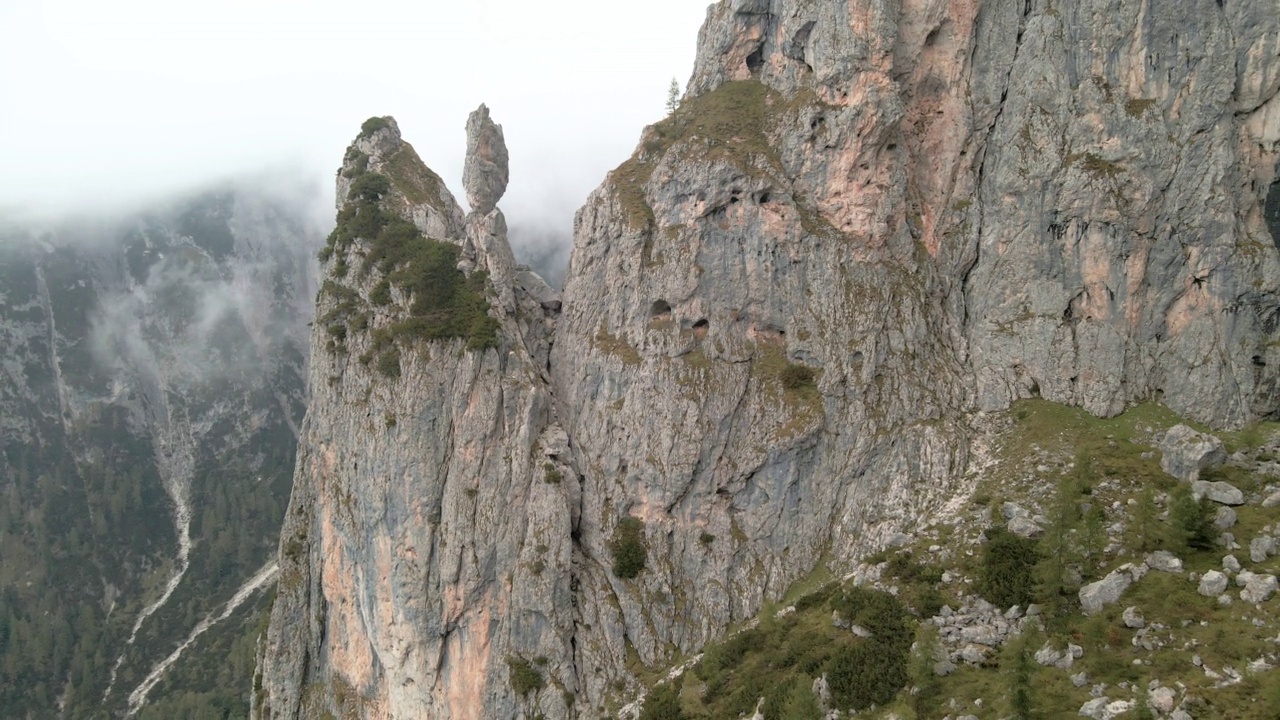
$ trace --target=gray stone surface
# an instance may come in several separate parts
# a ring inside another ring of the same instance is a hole
[[[1276,538],[1270,535],[1261,535],[1251,540],[1249,545],[1250,555],[1250,560],[1254,563],[1260,563],[1264,562],[1271,556],[1276,554],[1277,550],[1277,542]]]
[[[1169,551],[1160,550],[1152,553],[1146,556],[1145,560],[1145,564],[1152,570],[1170,573],[1181,573],[1183,570],[1183,561]]]
[[[1144,628],[1146,624],[1144,617],[1137,607],[1130,606],[1122,613],[1122,620],[1127,628],[1134,629],[1139,629]]]
[[[1266,574],[1256,574],[1245,571],[1237,575],[1237,585],[1244,586],[1239,595],[1242,601],[1253,604],[1265,602],[1280,588],[1277,583],[1276,575]]]
[[[467,119],[467,149],[463,175],[463,183],[468,203],[473,213],[485,215],[492,211],[505,192],[509,178],[509,160],[501,126],[491,120],[488,108],[483,104]]]
[[[1125,565],[1110,573],[1100,580],[1086,585],[1080,589],[1078,594],[1083,611],[1086,615],[1098,612],[1105,606],[1117,602],[1125,590],[1145,572],[1145,566],[1139,566]]]
[[[1209,570],[1201,577],[1198,588],[1198,593],[1204,596],[1211,597],[1217,596],[1223,593],[1228,584],[1228,579],[1226,575],[1216,570]]]
[[[1235,510],[1228,506],[1224,505],[1217,508],[1214,519],[1214,526],[1219,530],[1227,530],[1235,526],[1237,519],[1237,514]]]
[[[1196,480],[1192,484],[1192,494],[1198,498],[1204,498],[1223,505],[1234,506],[1243,505],[1245,500],[1242,491],[1228,483],[1219,481],[1213,482]]]
[[[282,580],[264,650],[264,694],[276,720],[294,720],[308,684],[330,700],[339,679],[387,717],[517,717],[524,711],[508,686],[506,656],[547,657],[546,681],[577,696],[577,708],[603,707],[631,679],[631,663],[656,667],[719,638],[811,572],[822,556],[846,571],[861,554],[908,535],[958,493],[969,459],[969,409],[1003,409],[1033,394],[1107,416],[1157,395],[1177,413],[1220,426],[1276,411],[1280,348],[1266,319],[1279,298],[1280,262],[1260,205],[1274,175],[1280,60],[1251,48],[1280,30],[1280,17],[1253,3],[1210,14],[1191,2],[1150,11],[1137,0],[1032,7],[1013,2],[933,3],[920,13],[880,0],[714,4],[708,12],[681,112],[728,100],[744,110],[744,137],[685,136],[670,125],[645,131],[633,157],[592,193],[576,217],[571,266],[556,313],[553,300],[516,271],[497,203],[507,175],[494,124],[473,114],[463,181],[473,211],[467,218],[425,167],[418,174],[431,202],[393,193],[387,207],[459,245],[465,267],[488,271],[502,347],[479,354],[442,342],[411,358],[395,382],[332,356],[312,365],[313,397],[282,546]],[[632,581],[613,577],[608,557],[612,532],[623,516],[640,518],[654,563]],[[568,435],[568,450],[553,461],[567,481],[544,483],[546,456],[536,440],[554,423]],[[1114,601],[1142,570],[1130,567],[1081,592],[1091,608]],[[356,142],[378,169],[400,148],[398,131]],[[784,388],[777,370],[788,362],[814,370],[813,387]],[[551,720],[573,717],[558,693],[542,693],[536,710]],[[979,662],[990,648],[970,642],[958,656]]]
[[[1161,467],[1167,473],[1181,480],[1192,482],[1197,480],[1203,470],[1219,467],[1224,463],[1227,457],[1224,446],[1218,437],[1198,432],[1186,425],[1181,424],[1169,429],[1160,443],[1161,459]]]

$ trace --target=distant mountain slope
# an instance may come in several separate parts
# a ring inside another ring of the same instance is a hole
[[[318,235],[301,203],[231,185],[109,224],[69,223],[38,236],[10,231],[0,242],[0,494],[0,717],[84,718],[122,715],[136,686],[207,614],[220,609],[240,585],[271,560],[292,474],[297,428],[305,409],[306,336],[315,286],[313,264]],[[244,715],[252,648],[242,648],[236,657],[194,657],[205,670],[186,678],[182,661],[172,669],[184,692],[209,694],[198,704]],[[153,698],[177,690],[162,685]]]

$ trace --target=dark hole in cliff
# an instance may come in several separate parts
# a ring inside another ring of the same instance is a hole
[[[762,44],[746,58],[747,69],[753,74],[757,73],[763,67],[764,61],[764,47]]]
[[[1038,383],[1035,379],[1031,379],[1031,384],[1029,388],[1029,393],[1031,397],[1036,398],[1040,398],[1040,387]]]
[[[807,64],[806,57],[806,51],[812,31],[816,23],[815,21],[807,22],[794,34],[784,50],[785,54],[790,58],[800,62],[805,63],[806,67],[811,71],[812,67]]]
[[[932,47],[936,42],[942,28],[941,25],[928,33],[924,42],[925,47]]]
[[[769,192],[763,192],[759,197],[759,204],[766,204],[770,202],[771,196]]]
[[[818,115],[811,120],[810,125],[810,130],[816,130],[817,128],[825,123],[825,116],[821,115]]]
[[[1266,363],[1265,359],[1261,355],[1256,355],[1252,357],[1252,362],[1254,366],[1261,367],[1265,367]]]
[[[1271,233],[1273,241],[1278,249],[1280,249],[1280,182],[1276,182],[1271,185],[1264,207],[1264,215],[1268,228]]]
[[[665,316],[669,316],[672,312],[672,308],[669,303],[664,300],[657,300],[651,305],[650,316],[652,318],[659,318]]]
[[[863,353],[859,351],[855,351],[851,357],[851,362],[856,364],[857,363],[862,363],[864,359]]]
[[[695,334],[699,337],[704,337],[707,333],[709,329],[709,323],[707,319],[704,318],[697,321],[692,328]]]
[[[886,150],[891,151],[896,150],[897,146],[896,143],[892,143],[888,145],[887,144]]]

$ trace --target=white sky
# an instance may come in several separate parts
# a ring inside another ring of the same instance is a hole
[[[322,179],[327,193],[344,149],[369,115],[395,115],[404,135],[463,202],[460,180],[467,114],[483,101],[503,127],[511,155],[512,181],[502,205],[512,224],[550,219],[567,232],[572,213],[609,170],[629,155],[643,126],[662,117],[668,84],[674,75],[683,85],[691,71],[697,34],[709,0],[585,1],[478,0],[442,1],[223,0],[198,3],[181,0],[0,0],[0,209],[39,212],[115,208],[226,177],[300,162]]]

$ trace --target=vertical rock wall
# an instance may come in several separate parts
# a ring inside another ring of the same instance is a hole
[[[312,400],[282,552],[282,586],[265,649],[259,716],[296,718],[323,709],[365,717],[596,717],[636,689],[635,662],[654,667],[699,648],[821,566],[838,571],[965,492],[966,414],[1036,394],[1106,415],[1151,397],[1207,424],[1232,425],[1277,412],[1280,257],[1270,229],[1280,127],[1280,16],[1257,3],[878,0],[732,0],[711,6],[681,109],[645,131],[634,155],[610,175],[579,212],[564,300],[512,260],[498,203],[507,178],[505,146],[483,107],[468,121],[467,217],[431,172],[420,166],[391,123],[356,140],[342,175],[358,177],[357,164],[392,175],[392,190],[378,201],[431,236],[459,245],[460,269],[485,273],[498,347],[470,351],[462,340],[433,342],[400,357],[400,377],[389,381],[352,359],[397,319],[394,308],[375,311],[366,331],[346,338],[348,357],[327,353],[320,324],[313,339]],[[615,570],[615,552],[638,530],[646,567],[633,578]],[[369,244],[357,241],[343,260],[355,268]],[[368,300],[375,277],[347,287]],[[340,198],[357,184],[340,178]]]

